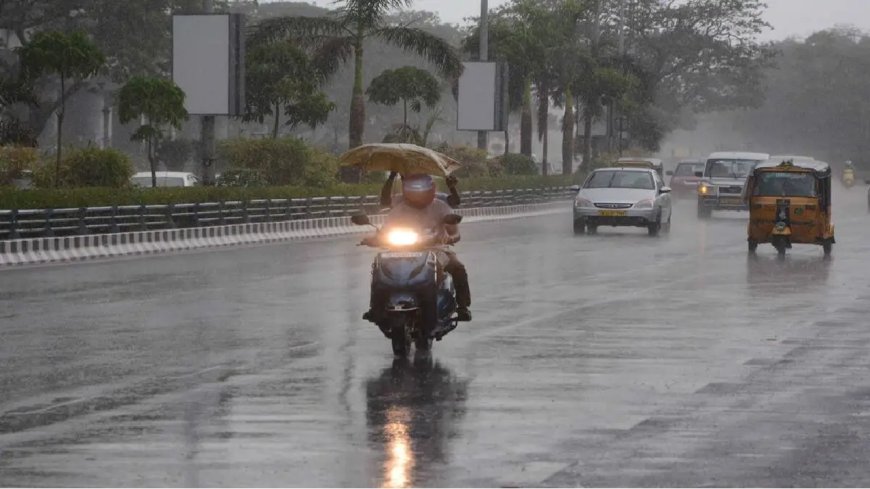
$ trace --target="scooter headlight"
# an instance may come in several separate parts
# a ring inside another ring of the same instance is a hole
[[[394,229],[389,231],[388,232],[386,238],[387,243],[392,246],[411,246],[417,244],[420,239],[419,233],[413,230],[407,229]]]

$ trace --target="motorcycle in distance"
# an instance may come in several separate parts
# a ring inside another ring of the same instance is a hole
[[[847,189],[852,187],[855,183],[855,175],[854,168],[851,162],[847,162],[842,175],[842,183]]]
[[[383,299],[373,312],[375,322],[384,335],[391,340],[394,356],[403,357],[408,355],[412,342],[418,351],[430,351],[434,340],[439,341],[457,326],[456,312],[457,308],[456,296],[452,277],[443,269],[448,260],[443,252],[447,245],[437,241],[437,235],[431,230],[414,229],[394,226],[390,228],[378,229],[366,215],[354,215],[351,221],[357,225],[369,225],[375,227],[377,234],[362,241],[360,245],[383,249],[375,257],[372,268],[372,290],[378,292]],[[456,225],[461,222],[462,216],[451,214],[443,218],[446,225]]]

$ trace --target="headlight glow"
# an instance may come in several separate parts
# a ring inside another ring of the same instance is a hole
[[[700,183],[699,185],[698,183],[698,190],[699,194],[703,195],[707,195],[715,193],[715,187],[713,187],[709,185],[704,183]]]
[[[649,209],[653,208],[653,200],[651,199],[646,199],[640,201],[633,206],[637,209]]]
[[[393,229],[388,232],[386,238],[387,243],[393,246],[409,246],[417,244],[419,240],[419,234],[415,231],[408,229]]]
[[[588,199],[580,197],[575,198],[575,206],[581,208],[585,208],[594,207],[594,206],[593,202]]]

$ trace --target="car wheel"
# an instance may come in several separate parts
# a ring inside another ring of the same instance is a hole
[[[574,221],[573,228],[575,236],[576,235],[582,235],[586,233],[586,225],[584,221],[579,219]]]
[[[587,233],[591,235],[597,234],[598,228],[598,226],[596,225],[591,224],[587,224],[586,229],[587,227]]]
[[[661,217],[660,214],[656,221],[648,225],[648,232],[649,236],[653,236],[654,237],[659,235],[659,232],[662,228]]]
[[[699,219],[708,219],[711,217],[712,213],[712,209],[706,207],[700,202],[698,202],[698,204],[697,215]]]

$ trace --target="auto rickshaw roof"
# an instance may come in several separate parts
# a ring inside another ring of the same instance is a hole
[[[768,160],[757,165],[753,171],[753,173],[759,170],[768,171],[778,169],[801,169],[815,172],[820,177],[829,176],[831,172],[830,166],[824,162],[814,160],[810,161],[806,160]]]

